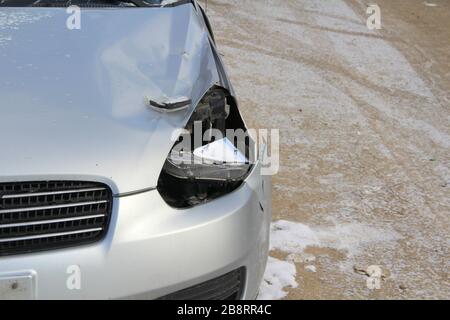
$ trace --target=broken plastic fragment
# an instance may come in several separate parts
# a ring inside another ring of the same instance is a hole
[[[223,163],[232,164],[244,164],[249,162],[244,155],[233,145],[229,139],[225,138],[213,142],[209,144],[198,148],[194,150],[194,155],[197,157],[202,158],[203,161],[207,161]]]
[[[157,111],[162,112],[174,112],[183,110],[188,108],[192,103],[191,99],[187,97],[182,97],[170,98],[160,99],[164,101],[157,101],[153,100],[148,97],[146,97],[146,101],[151,108]]]

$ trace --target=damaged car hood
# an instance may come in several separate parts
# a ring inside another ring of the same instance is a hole
[[[171,8],[90,9],[82,10],[80,30],[70,30],[65,26],[69,16],[63,8],[1,8],[0,13],[0,160],[0,180],[7,181],[78,179],[102,181],[111,185],[114,193],[119,194],[155,187],[163,164],[173,144],[172,135],[174,130],[184,127],[195,105],[212,85],[220,81],[208,35],[193,5],[186,4]],[[145,103],[148,98],[158,101],[188,96],[193,102],[188,110],[167,114],[153,110]]]

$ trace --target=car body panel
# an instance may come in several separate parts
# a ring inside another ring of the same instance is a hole
[[[102,241],[91,245],[23,255],[0,257],[0,274],[10,274],[15,271],[27,272],[35,275],[35,285],[33,294],[39,299],[154,299],[165,295],[217,277],[240,267],[246,267],[246,282],[243,299],[252,299],[256,297],[266,264],[269,241],[270,206],[259,206],[270,198],[270,177],[265,177],[262,181],[260,174],[260,165],[257,164],[245,183],[235,192],[209,203],[185,210],[178,210],[168,207],[157,191],[151,191],[127,197],[116,198],[113,205],[114,209],[110,229],[106,238]],[[70,277],[71,266],[78,266],[80,273],[80,289],[68,290],[67,283]]]
[[[192,4],[186,4],[171,8],[90,9],[81,11],[81,30],[68,30],[65,23],[69,16],[63,8],[2,8],[0,12],[0,108],[2,112],[0,119],[0,136],[6,137],[0,141],[0,176],[6,181],[68,178],[83,175],[83,179],[99,180],[110,184],[114,193],[126,193],[155,186],[166,157],[172,146],[172,132],[186,124],[196,104],[210,87],[220,82],[216,61],[206,28],[201,17]],[[146,97],[159,101],[167,98],[190,97],[193,102],[189,109],[171,114],[163,114],[149,108],[145,101]]]

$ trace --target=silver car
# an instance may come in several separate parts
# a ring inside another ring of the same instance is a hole
[[[267,259],[271,201],[271,179],[261,174],[261,149],[254,136],[249,134],[239,112],[236,97],[217,50],[208,19],[196,0],[149,0],[73,0],[69,2],[57,0],[0,0],[0,234],[0,299],[254,299],[257,295]]]

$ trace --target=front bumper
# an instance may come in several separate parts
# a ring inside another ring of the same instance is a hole
[[[243,292],[243,299],[252,299],[256,297],[267,259],[269,230],[271,215],[270,178],[261,176],[257,165],[242,187],[229,195],[200,206],[185,210],[176,210],[168,206],[156,190],[136,195],[114,199],[112,218],[109,231],[104,241],[91,245],[32,254],[0,257],[0,277],[4,274],[20,274],[25,272],[34,276],[32,295],[38,299],[119,299],[123,298],[150,299],[158,298],[215,278],[241,267],[245,267],[245,285]],[[67,284],[71,275],[68,271],[73,266],[79,266],[81,289],[70,289]]]

